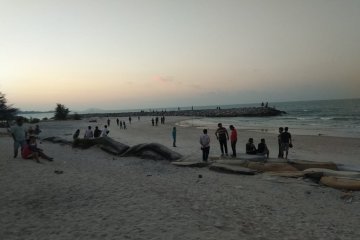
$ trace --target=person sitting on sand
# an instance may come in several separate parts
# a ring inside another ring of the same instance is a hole
[[[25,159],[34,159],[37,163],[41,163],[40,162],[39,158],[43,158],[49,161],[53,161],[53,158],[48,156],[44,153],[42,149],[38,148],[37,145],[35,136],[30,136],[29,138],[29,142],[26,144],[22,150],[22,157]]]
[[[257,153],[261,155],[266,155],[268,159],[269,157],[269,151],[264,138],[262,138],[260,143],[258,145]]]
[[[249,138],[248,143],[246,145],[246,154],[248,154],[255,155],[257,152],[256,148],[253,141],[253,138]]]

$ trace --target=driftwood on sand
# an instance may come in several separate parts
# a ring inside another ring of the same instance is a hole
[[[151,159],[156,160],[163,160],[174,161],[182,158],[182,155],[178,153],[171,150],[165,146],[157,143],[149,143],[139,144],[131,147],[127,145],[114,140],[109,137],[103,137],[91,139],[76,139],[72,142],[67,140],[55,137],[50,137],[43,140],[48,141],[55,143],[59,143],[71,145],[76,148],[80,148],[85,149],[89,148],[93,146],[97,146],[101,149],[111,154],[123,157],[128,157],[133,156],[141,158]]]

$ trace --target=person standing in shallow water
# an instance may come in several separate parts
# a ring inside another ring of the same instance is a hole
[[[292,145],[292,140],[291,135],[288,131],[288,127],[285,127],[285,131],[280,134],[281,143],[282,151],[283,153],[285,150],[285,159],[288,159],[288,153],[290,145]]]
[[[173,127],[172,133],[173,143],[173,147],[176,147],[176,127]]]
[[[225,155],[228,156],[227,141],[229,140],[229,136],[227,130],[222,125],[222,123],[218,123],[218,128],[215,133],[216,136],[220,144],[221,154],[221,156],[224,156],[224,153],[225,151]]]
[[[202,156],[203,161],[206,162],[208,161],[209,152],[210,148],[210,138],[207,134],[207,129],[203,129],[203,133],[200,137],[200,142],[202,153],[203,153]]]
[[[231,131],[230,138],[231,145],[232,151],[233,152],[232,157],[236,157],[236,151],[237,135],[237,131],[233,125],[229,125],[231,126],[229,127]]]
[[[278,158],[283,158],[283,152],[281,142],[281,135],[283,132],[283,127],[280,127],[279,129],[278,142],[278,146],[279,150],[278,154]]]

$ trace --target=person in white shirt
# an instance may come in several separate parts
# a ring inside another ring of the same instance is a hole
[[[207,129],[203,129],[203,133],[200,137],[201,151],[202,149],[203,155],[203,161],[206,162],[208,161],[209,152],[210,148],[210,138],[207,134]]]
[[[101,137],[104,137],[108,135],[109,131],[107,127],[107,125],[105,125],[103,131],[102,129]]]
[[[94,134],[93,136],[93,132],[90,125],[89,127],[88,125],[88,129],[85,131],[84,138],[85,139],[89,139],[93,138]]]

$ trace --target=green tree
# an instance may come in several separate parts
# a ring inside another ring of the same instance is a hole
[[[55,114],[54,118],[57,120],[66,120],[69,113],[69,109],[67,108],[63,105],[59,103],[57,103],[57,106],[55,110]]]
[[[5,96],[6,95],[0,92],[0,120],[6,120],[6,121],[10,120],[14,118],[18,110],[18,109],[12,107],[12,105],[7,105],[7,101]]]

